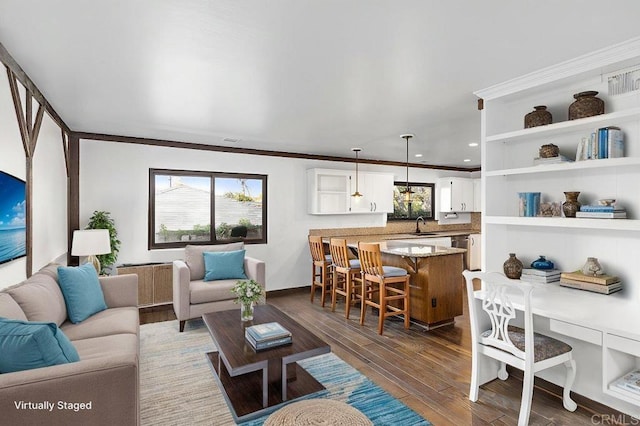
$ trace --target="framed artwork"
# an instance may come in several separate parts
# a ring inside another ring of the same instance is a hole
[[[26,185],[24,181],[9,174],[0,171],[0,264],[8,262],[26,256]]]

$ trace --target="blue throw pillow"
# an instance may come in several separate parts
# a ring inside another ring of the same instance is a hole
[[[92,264],[87,263],[79,267],[58,267],[58,280],[65,302],[69,318],[72,323],[78,323],[99,312],[107,309],[103,294],[96,271]]]
[[[55,323],[39,322],[32,322],[0,318],[0,373],[8,373],[79,361],[79,357],[75,348]]]
[[[205,272],[204,281],[209,281],[227,279],[247,279],[244,269],[244,264],[245,250],[239,250],[235,251],[211,252],[203,252],[205,267]]]

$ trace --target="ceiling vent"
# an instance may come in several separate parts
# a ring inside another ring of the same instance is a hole
[[[242,139],[236,138],[225,137],[224,139],[223,137],[223,142],[236,143],[240,141]]]

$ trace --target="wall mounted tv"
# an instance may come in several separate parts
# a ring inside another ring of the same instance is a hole
[[[26,256],[26,190],[24,181],[9,174],[0,171],[0,264],[8,262]]]

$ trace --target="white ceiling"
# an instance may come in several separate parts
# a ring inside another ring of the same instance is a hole
[[[639,35],[640,2],[636,0],[437,0],[100,0],[0,0],[0,41],[22,67],[72,130],[76,131],[153,138],[271,150],[352,157],[351,147],[362,147],[361,158],[405,161],[405,142],[398,135],[409,132],[417,134],[410,146],[411,162],[452,166],[472,167],[480,164],[479,148],[469,148],[469,142],[479,142],[479,117],[474,91]],[[236,143],[223,142],[225,137],[242,139]]]

